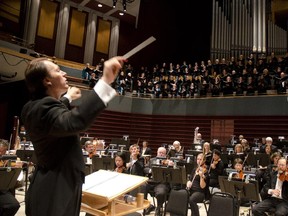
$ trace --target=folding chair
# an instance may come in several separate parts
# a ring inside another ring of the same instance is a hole
[[[167,211],[168,212],[170,213],[170,216],[187,216],[188,214],[188,208],[189,194],[187,190],[186,189],[182,189],[178,190],[172,189],[170,192],[169,198],[164,212],[164,216],[165,216]]]
[[[238,216],[239,212],[239,210],[236,197],[235,198],[232,194],[224,192],[216,192],[211,195],[210,202],[208,210],[207,216],[217,216],[221,215]]]

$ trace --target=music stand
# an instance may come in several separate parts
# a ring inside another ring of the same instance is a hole
[[[187,150],[188,154],[195,156],[194,157],[194,161],[196,161],[197,155],[203,152],[201,151],[203,150],[196,150],[191,149]]]
[[[38,163],[37,162],[36,155],[34,154],[34,150],[20,150],[20,149],[16,151],[16,155],[22,160],[20,161],[24,161],[28,164],[27,165],[26,169],[22,169],[26,172],[25,177],[25,192],[27,192],[28,184],[28,179],[29,165],[31,161],[34,164]]]
[[[92,158],[92,164],[93,172],[95,172],[101,169],[104,170],[114,170],[115,165],[114,158],[108,157],[101,157],[101,158],[97,156],[93,155]]]
[[[237,210],[239,213],[239,208],[241,204],[241,199],[248,199],[250,203],[250,205],[252,205],[252,201],[257,202],[261,201],[260,200],[259,191],[258,181],[252,180],[251,179],[248,183],[246,182],[236,180],[234,179],[230,180],[229,181],[227,176],[218,176],[219,183],[221,191],[229,193],[237,197],[238,207],[237,205]]]
[[[21,169],[21,168],[2,167],[1,167],[0,170],[0,190],[5,190],[14,189],[16,185],[18,176],[20,175]]]
[[[152,166],[152,172],[153,180],[157,182],[165,183],[180,184],[186,184],[187,179],[186,178],[186,172],[185,167],[176,167],[178,168],[159,166]]]
[[[196,165],[195,161],[194,163],[188,163],[185,161],[178,161],[177,163],[177,167],[181,167],[179,166],[185,167],[186,171],[186,175],[190,175],[191,174],[193,170]]]

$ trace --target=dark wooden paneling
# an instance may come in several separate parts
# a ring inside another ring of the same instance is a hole
[[[287,136],[288,132],[288,117],[264,116],[250,117],[252,116],[242,117],[221,116],[216,117],[202,116],[181,116],[159,115],[148,115],[124,113],[105,110],[98,118],[88,131],[89,135],[103,139],[108,143],[114,138],[122,138],[123,135],[129,135],[130,141],[131,144],[136,143],[140,137],[140,143],[141,145],[143,140],[147,140],[152,148],[155,155],[158,147],[165,143],[171,145],[175,140],[179,140],[186,150],[189,149],[193,141],[195,128],[200,127],[199,131],[205,140],[210,142],[214,139],[219,139],[221,144],[226,146],[234,133],[238,137],[241,133],[250,143],[254,143],[254,138],[261,140],[261,137],[271,136],[276,141],[279,136]]]

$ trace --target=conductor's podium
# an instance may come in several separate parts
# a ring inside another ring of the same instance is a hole
[[[135,212],[142,209],[149,207],[150,203],[148,200],[144,200],[144,193],[138,193],[135,201],[131,202],[127,202],[123,199],[124,195],[137,188],[148,180],[148,178],[140,176],[119,173],[111,171],[100,170],[85,177],[85,184],[83,184],[82,196],[81,211],[86,212],[93,215],[102,216],[117,216],[124,215]]]

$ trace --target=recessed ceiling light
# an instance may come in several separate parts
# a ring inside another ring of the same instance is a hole
[[[122,16],[125,14],[123,12],[119,12],[119,15]]]
[[[103,5],[102,4],[98,4],[98,7],[103,7]]]

